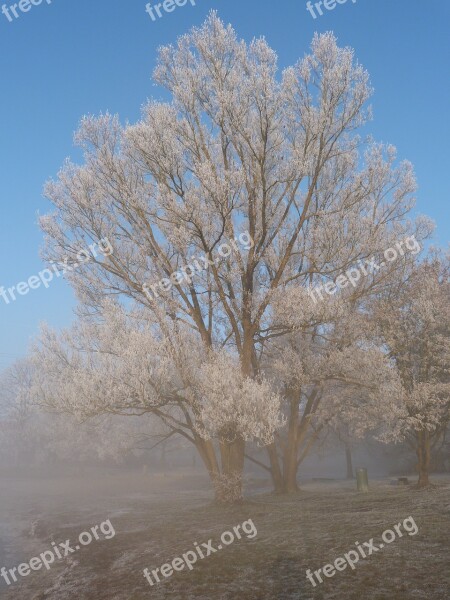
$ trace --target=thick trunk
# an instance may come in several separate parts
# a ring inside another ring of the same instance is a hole
[[[240,437],[232,442],[220,442],[221,463],[222,467],[221,473],[215,482],[215,493],[216,501],[223,503],[230,504],[242,501],[242,478],[244,465],[245,449],[245,443]]]
[[[348,480],[353,480],[354,478],[351,449],[350,445],[347,443],[345,443],[346,465],[347,470],[347,474],[346,476]]]
[[[230,427],[230,431],[223,432],[223,439],[219,444],[221,460],[221,471],[214,481],[215,497],[216,501],[223,504],[232,504],[242,501],[242,484],[245,456],[245,441]],[[246,293],[244,303],[243,328],[244,331],[241,357],[241,370],[244,377],[253,377],[252,357],[254,351],[253,334],[253,330],[251,324],[251,295]],[[227,441],[227,439],[233,439],[233,441]]]
[[[429,486],[429,480],[430,458],[431,457],[429,433],[426,431],[418,431],[417,438],[418,473],[419,471],[418,488],[424,488]]]
[[[270,472],[275,493],[282,494],[292,493],[298,491],[297,474],[298,469],[297,460],[297,452],[295,447],[289,449],[289,452],[285,452],[283,457],[281,467],[275,444],[271,444],[267,448],[270,464]]]
[[[216,502],[227,504],[233,503],[242,500],[242,477],[244,464],[245,442],[239,439],[231,443],[220,443],[221,469],[217,459],[213,442],[210,440],[205,440],[201,438],[197,438],[195,444],[210,477],[214,490]]]
[[[232,475],[236,473],[242,474],[244,463],[244,454],[245,444],[243,440],[240,438],[232,442],[222,442],[220,445],[222,468],[222,472],[227,475]]]

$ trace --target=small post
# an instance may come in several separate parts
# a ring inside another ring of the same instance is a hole
[[[368,477],[367,469],[365,468],[359,468],[356,470],[357,488],[358,492],[367,493],[369,492]]]

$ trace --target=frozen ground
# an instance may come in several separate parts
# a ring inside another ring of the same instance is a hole
[[[213,506],[205,477],[185,473],[169,478],[132,473],[111,473],[101,476],[93,474],[56,480],[37,477],[33,480],[9,477],[1,479],[0,518],[0,561],[10,569],[50,548],[50,543],[76,539],[80,533],[109,518],[117,531],[114,539],[94,541],[67,559],[55,563],[49,571],[36,571],[11,586],[1,585],[1,600],[138,600],[170,598],[174,600],[326,600],[449,600],[450,594],[450,478],[435,478],[436,488],[427,492],[391,486],[388,480],[373,482],[369,495],[356,495],[351,482],[305,482],[299,494],[284,498],[275,497],[255,481],[249,486],[246,503],[238,507],[225,509]],[[196,564],[193,571],[182,570],[152,588],[143,577],[143,568],[154,569],[191,549],[195,541],[202,543],[212,537],[216,546],[222,532],[250,518],[258,530],[257,537],[238,541]],[[314,588],[305,577],[306,568],[316,570],[352,549],[356,541],[380,540],[381,532],[412,515],[420,529],[416,536],[406,535],[359,563],[354,571],[347,569]]]

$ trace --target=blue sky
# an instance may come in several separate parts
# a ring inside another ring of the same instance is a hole
[[[443,0],[350,0],[314,20],[306,9],[306,0],[274,2],[267,0],[196,0],[196,5],[187,4],[155,21],[145,12],[146,0],[53,0],[50,5],[44,2],[11,21],[0,13],[0,68],[2,87],[0,98],[0,254],[0,286],[10,287],[43,269],[39,254],[43,237],[37,225],[37,215],[48,212],[50,207],[42,195],[43,182],[56,174],[66,156],[78,157],[72,145],[72,136],[81,115],[109,110],[120,115],[122,121],[139,119],[141,106],[149,96],[161,97],[161,92],[151,81],[157,46],[173,41],[191,26],[202,22],[211,8],[217,9],[222,19],[233,24],[239,35],[247,39],[263,34],[278,53],[281,67],[293,63],[308,50],[314,31],[334,31],[341,45],[352,45],[360,62],[368,69],[375,92],[373,100],[374,120],[369,129],[376,139],[396,145],[400,156],[414,163],[419,183],[417,211],[430,215],[437,222],[436,243],[446,245],[449,238],[448,203],[450,188],[448,173],[449,108],[450,98],[448,25],[450,18],[450,2]],[[40,287],[7,306],[0,297],[0,369],[24,353],[40,322],[46,321],[57,327],[70,323],[75,302],[71,290],[63,280],[54,280],[48,289]],[[7,7],[15,2],[6,0]]]

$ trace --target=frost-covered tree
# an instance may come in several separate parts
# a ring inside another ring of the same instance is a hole
[[[281,491],[291,492],[297,490],[297,472],[302,463],[323,435],[330,429],[338,430],[344,423],[350,437],[359,439],[378,424],[378,400],[380,396],[389,396],[395,388],[395,377],[387,356],[372,338],[371,328],[367,329],[367,316],[357,310],[351,305],[340,308],[334,304],[334,317],[329,316],[329,323],[307,327],[306,322],[298,323],[299,329],[275,342],[267,358],[270,368],[283,391],[283,408],[288,424],[286,430],[277,432],[275,442],[270,452],[270,469],[277,488]]]
[[[238,361],[232,354],[205,348],[185,325],[165,320],[148,322],[142,309],[132,312],[110,302],[102,308],[102,320],[80,320],[69,330],[57,333],[45,327],[34,352],[35,375],[32,388],[33,400],[47,409],[71,415],[82,421],[102,415],[134,416],[152,415],[160,419],[169,432],[177,433],[196,447],[208,470],[219,500],[237,499],[240,495],[240,485],[236,485],[236,474],[232,456],[226,453],[235,446],[236,437],[243,442],[252,438],[264,444],[273,441],[273,433],[282,423],[280,416],[280,398],[263,378],[246,378],[240,371]],[[220,466],[212,440],[218,440],[222,461]]]
[[[402,288],[378,301],[374,313],[381,339],[395,365],[398,376],[398,391],[393,398],[384,398],[380,404],[381,422],[385,428],[381,438],[386,442],[406,440],[418,456],[419,487],[428,487],[432,448],[444,435],[450,421],[450,298],[449,259],[434,253],[412,272],[406,284]]]
[[[156,414],[159,395],[153,395],[162,384],[191,408],[199,401],[204,408],[201,421],[210,437],[201,453],[209,471],[237,481],[233,497],[239,497],[246,439],[257,434],[266,444],[272,434],[264,421],[268,415],[262,396],[273,398],[263,364],[275,342],[297,329],[295,316],[308,310],[308,332],[323,325],[322,308],[312,306],[306,288],[331,281],[360,260],[367,260],[409,234],[423,237],[426,224],[417,229],[404,219],[413,203],[414,177],[410,163],[396,164],[395,149],[370,142],[363,144],[356,131],[365,124],[370,113],[366,105],[371,93],[366,71],[355,61],[352,50],[339,48],[333,34],[315,35],[310,54],[279,74],[276,55],[263,38],[244,43],[212,13],[204,24],[160,50],[154,78],[171,96],[170,102],[149,101],[138,124],[122,127],[117,116],[84,117],[75,139],[84,151],[84,165],[67,162],[56,180],[47,185],[46,194],[56,210],[41,220],[48,241],[46,253],[48,260],[78,262],[77,252],[97,239],[107,238],[115,249],[107,258],[93,258],[66,275],[77,291],[84,312],[101,320],[105,298],[112,296],[127,310],[142,309],[162,348],[171,348],[170,362],[178,350],[178,334],[186,341],[179,346],[180,359],[205,361],[204,377],[179,385],[181,364],[172,365],[174,381],[156,379],[165,365],[156,365],[149,375],[147,403]],[[389,281],[394,262],[379,273],[371,273],[354,293],[360,296]],[[284,297],[284,322],[273,318],[273,303]],[[115,390],[99,374],[100,382],[113,397],[125,390],[129,377]],[[180,429],[191,426],[191,412],[182,415]],[[193,269],[201,254],[207,268]],[[215,452],[213,437],[219,442],[221,466]],[[272,460],[276,454],[273,444],[268,445]],[[281,388],[288,403],[291,392]],[[132,358],[142,365],[146,356]]]

